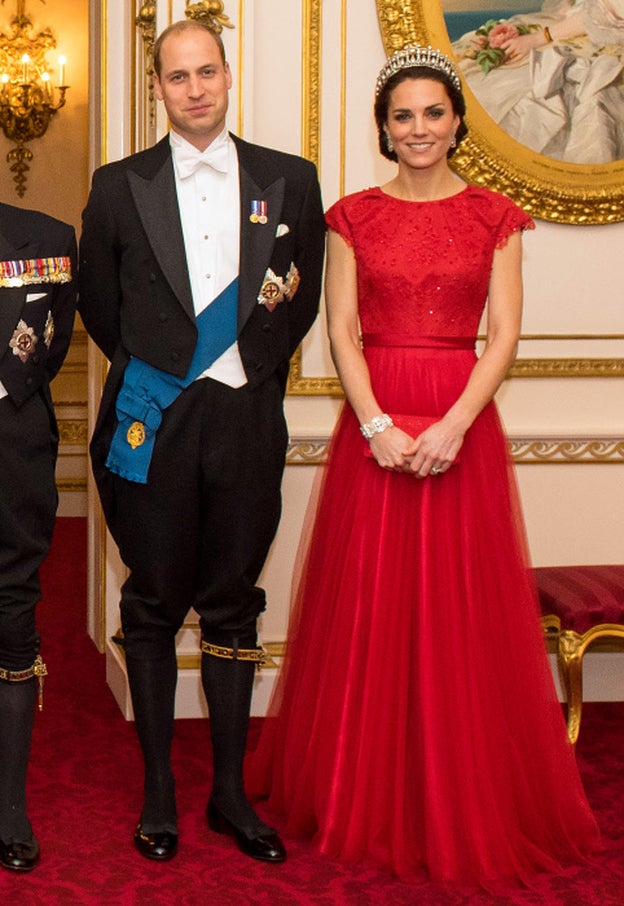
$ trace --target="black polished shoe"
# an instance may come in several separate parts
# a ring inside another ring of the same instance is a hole
[[[280,863],[286,861],[286,850],[278,834],[271,829],[267,828],[269,832],[252,838],[249,837],[231,823],[227,817],[220,811],[211,798],[208,803],[206,810],[206,816],[209,828],[214,832],[230,836],[235,840],[241,852],[254,859],[267,862]]]
[[[134,844],[141,855],[148,859],[159,861],[166,861],[174,857],[177,851],[178,839],[178,835],[170,832],[158,832],[148,833],[144,832],[140,822],[136,828],[134,834]]]
[[[8,844],[0,840],[0,865],[6,869],[18,872],[27,872],[32,870],[38,862],[40,853],[39,846],[34,836],[27,842],[23,842],[12,840]]]

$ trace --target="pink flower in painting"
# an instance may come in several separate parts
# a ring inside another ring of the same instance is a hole
[[[512,25],[500,23],[494,26],[488,33],[489,45],[493,48],[500,48],[505,42],[514,38],[518,37],[519,33],[517,28]]]

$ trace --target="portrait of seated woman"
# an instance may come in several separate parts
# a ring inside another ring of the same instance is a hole
[[[444,0],[443,9],[448,31],[458,64],[468,85],[490,117],[510,136],[525,146],[550,158],[575,164],[604,164],[624,158],[624,0],[551,0],[519,2],[500,0]]]

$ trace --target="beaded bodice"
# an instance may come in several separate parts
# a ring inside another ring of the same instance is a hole
[[[531,218],[505,196],[475,186],[468,186],[456,195],[436,201],[422,202],[405,201],[388,195],[376,187],[344,197],[325,214],[328,226],[339,233],[354,248],[357,264],[359,317],[363,333],[384,333],[431,336],[476,336],[487,295],[493,256],[496,248],[504,246],[512,232],[534,226]]]

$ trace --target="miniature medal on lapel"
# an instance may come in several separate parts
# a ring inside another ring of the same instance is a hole
[[[268,221],[267,208],[267,204],[266,200],[251,200],[251,212],[249,217],[250,223],[266,225]]]

